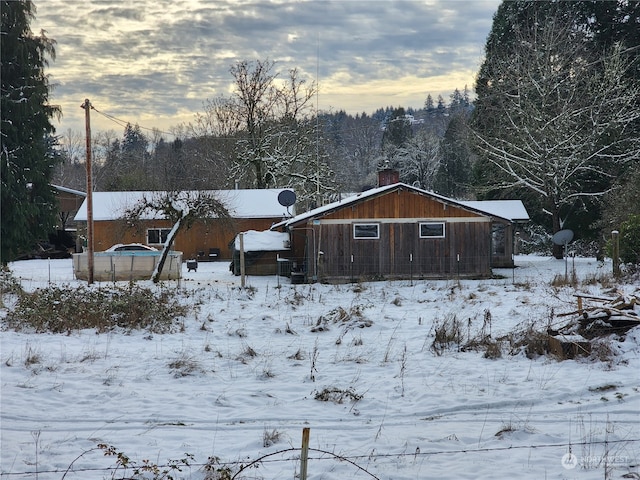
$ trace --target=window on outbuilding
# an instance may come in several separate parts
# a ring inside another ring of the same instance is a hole
[[[380,225],[376,223],[363,223],[361,224],[353,224],[353,239],[380,239]]]
[[[147,229],[147,244],[152,245],[161,245],[165,243],[169,234],[172,229],[156,228]]]
[[[445,238],[445,226],[444,222],[424,222],[419,224],[419,232],[420,238]]]
[[[492,226],[492,254],[497,255],[505,255],[506,249],[506,227],[504,224],[494,223]]]

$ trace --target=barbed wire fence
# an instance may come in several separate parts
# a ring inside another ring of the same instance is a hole
[[[305,451],[317,454],[303,458],[305,446],[288,448],[269,453],[248,461],[222,461],[210,458],[205,463],[188,460],[192,457],[187,454],[187,458],[162,464],[153,464],[147,471],[156,472],[173,470],[180,472],[184,468],[226,472],[225,476],[213,476],[205,478],[228,480],[246,480],[249,470],[273,464],[285,463],[322,462],[328,461],[346,463],[353,467],[364,478],[383,480],[360,464],[386,458],[400,459],[405,458],[426,458],[443,455],[482,454],[506,451],[554,449],[561,448],[567,449],[567,453],[571,454],[573,448],[602,445],[608,448],[615,445],[626,445],[640,442],[640,438],[614,440],[593,440],[578,442],[564,442],[544,444],[512,445],[501,447],[494,447],[446,450],[437,450],[406,452],[374,453],[359,455],[345,455],[326,450],[308,447]],[[122,464],[106,467],[74,467],[73,463],[92,451],[101,450],[101,448],[94,448],[81,453],[66,469],[57,469],[41,470],[37,468],[23,471],[0,472],[0,478],[12,479],[38,479],[39,475],[60,475],[60,480],[64,480],[68,474],[109,473],[112,479],[123,480],[137,480],[150,477],[134,476],[115,477],[116,471],[124,469]],[[156,476],[150,478],[175,478],[171,476]],[[302,480],[306,480],[306,477],[294,475]],[[638,468],[638,461],[631,467]],[[122,455],[116,451],[115,456]]]

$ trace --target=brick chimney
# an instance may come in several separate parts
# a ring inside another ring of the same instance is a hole
[[[400,182],[399,176],[399,172],[396,170],[388,168],[378,171],[378,187],[380,187],[395,184]]]

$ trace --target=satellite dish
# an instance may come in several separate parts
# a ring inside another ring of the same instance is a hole
[[[565,281],[568,281],[568,265],[566,252],[568,243],[573,239],[574,234],[572,230],[566,229],[565,230],[561,230],[555,233],[552,238],[552,241],[555,245],[564,246],[563,255],[565,259]]]
[[[296,201],[296,193],[292,190],[282,190],[278,195],[278,202],[283,206],[288,208],[293,205]]]
[[[563,246],[569,243],[573,239],[574,233],[572,230],[567,229],[561,230],[555,233],[552,238],[552,242],[556,245],[560,245]]]

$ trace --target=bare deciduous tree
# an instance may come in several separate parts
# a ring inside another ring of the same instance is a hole
[[[60,164],[56,166],[56,170],[52,179],[53,183],[74,189],[84,190],[86,185],[86,174],[85,163],[86,149],[84,136],[79,132],[68,128],[65,133],[58,138],[58,146],[57,151],[61,158]]]
[[[231,221],[227,208],[221,200],[215,197],[213,193],[204,191],[170,191],[168,192],[149,192],[135,205],[125,211],[123,218],[128,224],[135,224],[147,215],[158,215],[171,221],[173,226],[163,246],[161,257],[152,275],[152,279],[154,283],[158,282],[169,252],[179,231],[190,228],[197,221],[203,221],[207,219],[216,218],[225,221]]]
[[[637,83],[631,83],[625,73],[630,64],[624,52],[617,46],[596,60],[586,47],[585,34],[564,16],[557,13],[543,18],[534,18],[526,25],[517,25],[514,29],[516,37],[509,47],[491,53],[485,63],[490,62],[491,77],[485,79],[483,94],[477,103],[475,137],[480,154],[496,171],[494,187],[523,187],[542,197],[545,211],[551,216],[553,232],[560,230],[565,220],[562,214],[583,198],[603,195],[628,164],[640,158],[640,139],[628,131],[640,117],[639,101],[640,91]]]
[[[245,187],[258,188],[271,188],[290,187],[295,189],[301,200],[309,200],[319,192],[323,193],[332,189],[332,175],[327,163],[316,123],[312,114],[312,100],[316,90],[315,84],[308,84],[300,78],[297,69],[289,70],[287,78],[281,79],[275,69],[275,62],[267,60],[254,62],[242,61],[235,64],[229,69],[236,85],[233,94],[228,98],[220,97],[206,103],[204,112],[197,115],[194,123],[187,129],[201,144],[210,162],[219,161],[224,157],[225,172],[228,181]]]
[[[396,150],[394,156],[394,160],[400,165],[400,178],[402,181],[422,189],[433,191],[436,174],[440,165],[441,157],[440,139],[433,133],[427,130],[419,130],[401,147]]]

